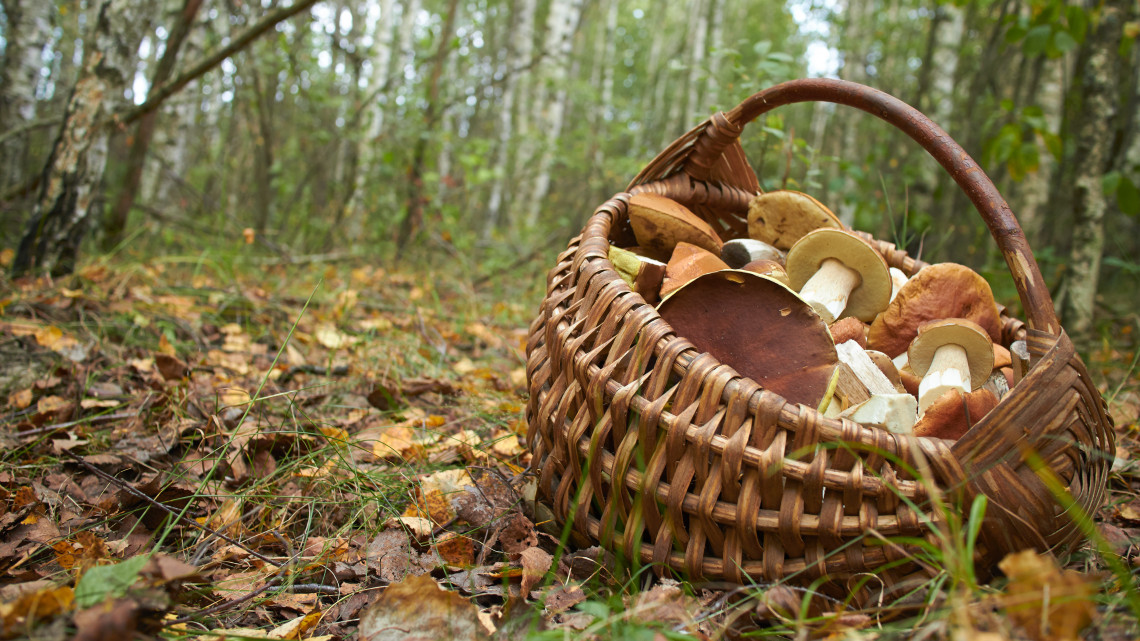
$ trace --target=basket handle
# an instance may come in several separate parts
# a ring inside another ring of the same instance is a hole
[[[703,139],[695,145],[686,167],[700,170],[711,166],[726,148],[739,137],[744,125],[776,107],[795,103],[822,101],[850,106],[874,115],[901,130],[917,142],[947,170],[977,209],[1002,252],[1015,283],[1030,328],[1056,336],[1061,332],[1052,300],[1021,227],[1001,194],[977,163],[943,130],[915,108],[884,92],[856,83],[834,79],[816,78],[789,81],[758,92],[724,115],[724,119],[713,117]]]

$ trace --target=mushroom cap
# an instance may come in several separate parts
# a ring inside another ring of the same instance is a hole
[[[825,394],[839,358],[826,325],[816,312],[792,290],[770,278],[746,271],[726,270],[700,276],[676,291],[659,305],[658,311],[680,336],[691,341],[698,350],[704,351],[788,401],[816,408]]]
[[[748,216],[748,229],[749,237],[772,245],[782,250],[786,250],[807,233],[817,228],[844,228],[838,217],[819,201],[804,193],[790,190],[777,190],[758,195],[750,201]]]
[[[630,222],[639,245],[652,253],[655,258],[667,258],[672,252],[678,242],[687,242],[698,246],[719,256],[722,241],[711,225],[683,205],[671,199],[653,193],[640,193],[630,197],[628,212]]]
[[[984,328],[993,342],[1001,342],[1001,321],[990,287],[986,280],[968,267],[952,263],[940,263],[927,266],[920,270],[901,288],[895,298],[874,320],[868,333],[869,348],[882,351],[893,358],[906,351],[918,332],[918,328],[926,322],[947,318],[962,318],[970,320]]]
[[[867,348],[866,335],[866,325],[860,320],[852,316],[848,316],[831,324],[829,328],[836,344],[841,344],[850,340],[855,340],[864,350]]]
[[[966,353],[970,371],[971,387],[975,389],[981,386],[989,376],[993,368],[994,354],[989,336],[981,326],[969,320],[953,318],[927,323],[920,328],[917,336],[908,348],[908,362],[913,372],[919,376],[925,376],[928,372],[936,351],[944,345],[952,344],[962,347]]]
[[[778,262],[782,261],[784,252],[765,242],[749,238],[738,238],[725,241],[721,248],[720,256],[731,268],[739,269],[750,263],[760,260],[770,260]]]
[[[789,286],[788,277],[783,265],[777,261],[765,259],[760,259],[748,263],[738,269],[770,277],[778,281],[785,286]]]
[[[698,246],[684,242],[679,242],[674,249],[671,258],[664,268],[664,274],[659,293],[660,297],[664,298],[695,278],[706,273],[728,269],[728,265],[723,262],[718,256]]]
[[[914,436],[920,436],[956,440],[962,436],[999,403],[997,397],[987,389],[979,389],[963,396],[959,390],[953,390],[939,397],[918,420],[914,427]]]
[[[804,236],[787,252],[786,268],[792,287],[798,292],[819,269],[822,262],[833,257],[860,274],[861,281],[850,294],[842,316],[853,316],[868,323],[881,311],[888,306],[892,287],[888,266],[880,254],[865,241],[843,230],[825,228],[812,231]]]

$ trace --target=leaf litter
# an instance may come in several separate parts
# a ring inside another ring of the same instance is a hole
[[[605,550],[563,542],[545,510],[535,510],[535,480],[527,473],[524,345],[532,304],[475,299],[469,291],[428,275],[330,266],[319,276],[272,268],[252,279],[169,272],[161,265],[88,268],[63,284],[38,280],[0,281],[0,401],[5,418],[0,437],[0,637],[122,639],[124,634],[285,639],[523,638],[530,634],[597,638],[716,638],[810,630],[814,636],[865,638],[879,619],[780,585],[748,588],[680,582],[633,570]],[[1114,638],[1088,577],[1022,557],[1006,587],[972,606],[969,623],[927,628],[931,638],[951,638],[965,631],[994,638],[1070,639],[1091,620],[1106,638]],[[1123,446],[1115,501],[1100,517],[1100,526],[1118,558],[1134,569],[1140,540],[1140,478],[1128,453],[1135,451],[1137,392],[1129,386],[1113,406]]]

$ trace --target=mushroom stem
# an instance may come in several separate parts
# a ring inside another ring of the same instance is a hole
[[[861,277],[858,271],[851,269],[835,258],[828,258],[821,263],[818,270],[804,285],[800,293],[801,297],[812,306],[828,325],[838,319],[846,307],[850,294],[861,283]]]
[[[966,350],[957,344],[947,344],[940,347],[935,351],[929,370],[920,382],[918,392],[919,415],[921,416],[937,399],[950,390],[958,389],[965,395],[971,391],[970,368]]]

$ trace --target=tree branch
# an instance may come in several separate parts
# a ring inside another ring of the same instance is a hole
[[[279,23],[309,8],[319,0],[296,0],[291,6],[282,8],[264,16],[257,22],[233,38],[228,44],[197,62],[180,75],[149,92],[146,101],[116,118],[120,124],[129,124],[156,109],[168,98],[230,57],[244,48],[251,42]]]

